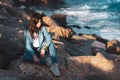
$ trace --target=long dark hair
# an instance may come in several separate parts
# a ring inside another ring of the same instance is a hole
[[[42,16],[40,14],[34,11],[31,15],[30,17],[29,28],[30,33],[33,38],[33,33],[36,32],[37,33],[39,29],[40,31],[43,25],[43,23]],[[40,20],[41,20],[41,24],[42,23],[40,27],[38,28],[37,29],[36,25],[39,21]]]

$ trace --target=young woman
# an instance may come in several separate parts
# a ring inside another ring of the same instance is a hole
[[[42,18],[40,14],[36,12],[32,12],[34,13],[32,14],[30,19],[29,28],[24,31],[25,41],[26,47],[25,45],[26,49],[26,50],[23,57],[26,61],[32,62],[40,64],[48,64],[46,65],[50,66],[50,70],[52,71],[54,75],[59,76],[60,76],[60,73],[59,68],[57,62],[56,53],[53,42],[52,41],[50,34],[48,33],[44,25],[43,24]]]

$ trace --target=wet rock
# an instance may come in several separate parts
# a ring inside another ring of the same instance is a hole
[[[84,26],[84,28],[89,29],[90,29],[92,28],[88,26]]]
[[[68,27],[76,28],[81,29],[81,27],[77,25],[68,25]]]
[[[110,40],[112,41],[108,41],[107,46],[107,51],[110,53],[116,54],[120,55],[120,42],[117,40]]]
[[[50,17],[54,20],[54,22],[55,20],[58,25],[63,27],[66,28],[67,24],[66,20],[66,16],[63,14],[54,14]]]
[[[93,34],[91,35],[97,39],[95,40],[97,40],[105,44],[107,44],[108,40],[96,35],[97,34]]]

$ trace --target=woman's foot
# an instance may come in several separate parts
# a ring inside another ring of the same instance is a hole
[[[48,67],[49,65],[49,68],[52,64],[52,60],[51,57],[48,56],[46,59],[46,63]]]
[[[50,68],[50,69],[55,76],[59,77],[60,76],[60,72],[59,67],[57,63],[55,63],[51,65]]]

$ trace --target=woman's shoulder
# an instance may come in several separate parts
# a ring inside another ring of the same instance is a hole
[[[42,31],[46,30],[46,27],[44,25],[42,28]]]
[[[24,29],[24,33],[28,33],[30,31],[28,29]]]

